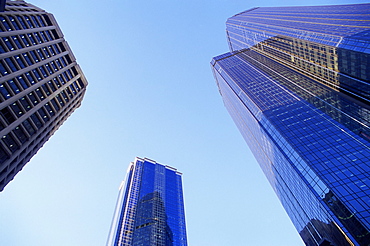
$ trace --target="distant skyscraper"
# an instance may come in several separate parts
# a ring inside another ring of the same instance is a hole
[[[213,58],[211,63],[216,80],[225,105],[256,158],[296,228],[307,245],[370,245],[370,68],[370,4],[336,6],[254,8],[231,17],[227,22],[227,35],[231,52]]]
[[[41,9],[23,1],[6,1],[5,12],[0,12],[0,138],[0,192],[4,188],[72,113],[80,105],[86,89],[87,82],[52,14],[48,13]],[[0,10],[1,4],[5,1],[0,1]]]
[[[187,246],[184,206],[182,187],[181,174],[175,169],[171,167],[162,165],[151,160],[147,159],[136,158],[134,162],[130,164],[124,181],[122,182],[111,228],[107,244],[107,246],[150,246],[154,245],[163,246]]]

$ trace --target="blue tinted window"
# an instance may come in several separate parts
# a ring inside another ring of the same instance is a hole
[[[24,29],[28,29],[28,28],[23,19],[21,16],[17,16],[18,21],[20,22],[23,28]]]
[[[0,20],[6,29],[7,31],[11,31],[12,29],[9,24],[7,20],[4,18],[6,17],[0,16]]]
[[[25,68],[26,66],[19,55],[18,55],[14,57],[16,61],[21,68]]]
[[[18,48],[18,49],[22,49],[23,47],[18,38],[16,37],[18,36],[12,36],[12,38],[14,42]]]
[[[17,69],[13,62],[11,58],[5,58],[5,60],[7,64],[13,72],[17,71]]]
[[[10,87],[14,93],[14,94],[18,94],[20,91],[19,87],[18,87],[14,81],[15,80],[10,80],[7,82]]]
[[[4,37],[2,38],[4,42],[10,51],[14,50],[13,44],[12,44],[8,38]]]
[[[15,28],[15,29],[20,30],[21,29],[16,22],[14,18],[10,16],[9,18],[11,22]]]
[[[22,54],[26,61],[29,66],[33,64],[33,63],[29,57],[30,56],[26,53],[24,53]]]
[[[7,88],[2,84],[0,86],[0,92],[4,98],[5,99],[7,99],[11,97],[11,96]]]

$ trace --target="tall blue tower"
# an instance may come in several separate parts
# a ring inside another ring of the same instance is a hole
[[[182,174],[175,169],[171,167],[159,164],[149,159],[136,158],[130,165],[125,178],[120,187],[120,191],[108,241],[106,246],[150,246],[154,245],[163,246],[187,246],[185,218],[183,197],[181,176]]]
[[[250,148],[306,245],[370,245],[370,53],[370,4],[333,6],[254,8],[240,13],[228,19],[226,23],[230,52],[213,58],[211,64],[218,87],[226,107]]]

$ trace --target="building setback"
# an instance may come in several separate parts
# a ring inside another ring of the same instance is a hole
[[[212,69],[225,105],[230,114],[259,163],[265,174],[306,245],[370,245],[370,54],[370,4],[305,7],[273,7],[254,8],[238,14],[227,20],[227,36],[231,52],[215,57],[211,63]]]
[[[86,89],[87,82],[61,31],[52,14],[48,13],[37,7],[23,1],[6,1],[4,12],[0,12],[0,138],[0,192],[4,188],[72,113],[80,105]],[[1,0],[0,5],[5,2]]]
[[[120,190],[111,228],[106,246],[149,246],[153,245],[164,246],[187,246],[184,206],[182,187],[181,174],[174,168],[157,163],[149,159],[136,158],[129,166],[126,176],[119,189]]]

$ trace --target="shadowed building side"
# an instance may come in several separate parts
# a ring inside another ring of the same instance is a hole
[[[57,23],[52,14],[23,1],[6,1],[5,11],[0,13],[0,135],[0,191],[4,188],[64,122],[81,104],[88,83],[80,68]]]

